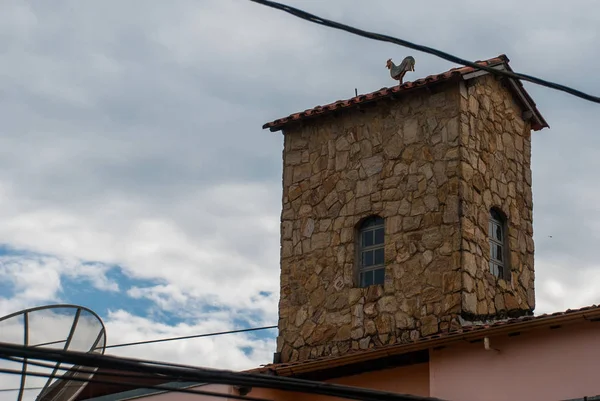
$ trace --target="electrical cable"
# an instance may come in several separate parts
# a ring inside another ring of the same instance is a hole
[[[89,383],[95,383],[115,385],[126,387],[130,387],[133,389],[143,388],[168,391],[169,392],[175,392],[192,394],[209,396],[213,397],[228,398],[251,401],[272,401],[267,399],[224,393],[200,390],[192,390],[188,388],[177,388],[164,384],[150,385],[128,382],[119,382],[107,380],[101,380],[93,378],[87,378],[69,377],[64,379],[67,381],[75,381]],[[22,374],[21,370],[0,368],[0,373],[18,375]],[[46,378],[50,377],[49,373],[34,372],[28,371],[25,376],[43,377]]]
[[[0,356],[0,360],[1,359],[9,360],[16,363],[25,363],[28,365],[50,369],[54,369],[57,365],[55,364],[39,362],[35,362],[31,360],[25,360],[22,358],[13,357],[9,356]],[[144,379],[144,378],[151,379],[156,379],[163,378],[174,381],[177,380],[169,376],[161,375],[157,375],[127,374],[123,372],[119,372],[117,377],[121,378]],[[73,367],[62,367],[58,366],[57,371],[69,371]],[[86,373],[92,373],[96,374],[98,372],[92,371],[88,371],[80,369],[79,371]],[[112,376],[110,373],[106,373],[102,372],[101,374]]]
[[[80,378],[73,380],[99,383],[104,384],[120,385],[127,386],[125,382],[106,380],[97,377],[105,375],[111,376],[111,374],[94,370],[87,370],[81,367],[76,371],[83,373],[91,373],[96,376],[90,379]],[[146,379],[163,379],[170,382],[183,382],[179,378],[161,375],[145,375],[139,374],[133,375],[122,372],[118,372],[118,378]],[[56,364],[37,362],[9,356],[1,357],[2,358],[18,363],[26,363],[29,365],[51,369],[55,368]],[[164,388],[152,387],[152,385],[147,385],[136,383],[131,384],[135,388],[150,388],[160,390]],[[218,393],[202,391],[188,391],[184,389],[180,392],[210,395],[214,395]],[[58,367],[57,370],[66,372],[71,371],[72,367]],[[26,387],[22,390],[39,390],[44,389],[44,387]],[[241,399],[265,401],[271,401],[262,399],[250,397],[241,398]],[[11,389],[0,389],[0,392],[19,391],[19,388]],[[32,372],[36,375],[46,375],[44,377],[51,377],[51,374],[36,372]],[[155,386],[167,386],[168,384],[164,383]],[[169,391],[176,391],[169,387],[168,388]],[[54,378],[61,379],[59,376]],[[3,372],[7,374],[12,372]],[[234,398],[238,398],[236,395]],[[2,373],[1,368],[0,373]]]
[[[65,343],[67,342],[66,338],[65,340],[60,340],[48,342],[35,344],[36,345],[30,345],[36,347],[40,347],[49,345],[53,345],[58,344]]]
[[[172,376],[182,380],[197,382],[252,387],[268,388],[289,391],[326,395],[336,397],[368,401],[431,401],[439,399],[354,387],[325,382],[314,382],[308,380],[259,374],[200,368],[192,366],[162,363],[154,361],[84,353],[80,352],[25,347],[20,345],[0,343],[0,355],[60,362],[93,367],[100,367],[115,370],[122,370],[153,374],[162,374]]]
[[[382,34],[367,31],[323,18],[290,6],[272,1],[266,0],[248,0],[256,3],[282,11],[286,12],[297,17],[317,24],[344,31],[369,39],[392,43],[415,50],[436,56],[448,61],[486,71],[499,76],[503,76],[530,82],[553,89],[565,92],[577,97],[596,103],[600,103],[600,97],[594,96],[564,85],[545,80],[529,75],[495,69],[491,67],[480,65],[439,50],[429,47],[413,43],[405,40]]]
[[[272,326],[268,326],[235,330],[202,334],[176,337],[157,339],[135,342],[116,344],[109,345],[102,347],[106,349],[113,348],[131,346],[146,344],[163,342],[181,340],[187,339],[207,337],[230,334],[248,332],[271,329],[277,328],[279,326],[274,325]]]
[[[54,369],[57,364],[38,362],[10,356],[5,356],[0,358],[8,360],[17,363],[27,363],[28,365],[46,368],[49,369]],[[172,381],[179,381],[177,379],[165,376],[153,375],[146,375],[136,374],[138,375],[126,374],[123,372],[118,372],[118,378],[124,378],[142,379],[146,378],[151,379],[156,379],[163,378]],[[82,369],[78,369],[79,372],[88,373],[92,373],[96,375],[111,375],[106,373]],[[70,367],[58,367],[56,371],[64,371],[66,372],[70,370],[72,366]],[[23,390],[39,390],[44,389],[44,387],[27,387]],[[15,391],[19,391],[19,388],[15,388],[11,389],[0,389],[0,392]],[[120,384],[120,382],[114,382],[114,384]],[[48,377],[52,376],[49,373]],[[55,378],[60,379],[60,376]],[[40,346],[36,344],[35,347]]]
[[[18,388],[6,388],[4,389],[0,388],[0,393],[4,392],[8,392],[19,391],[22,389]],[[43,389],[43,387],[27,387],[23,388],[24,391],[39,390]]]
[[[96,375],[90,379],[82,378],[68,378],[64,380],[69,380],[89,382],[94,382],[104,384],[131,386],[138,388],[168,389],[170,391],[177,391],[168,386],[166,383],[154,385],[147,385],[136,383],[129,383],[125,382],[100,379],[96,376],[107,375],[105,372],[97,372],[97,370],[90,370],[79,367],[76,372],[89,373]],[[176,377],[155,374],[151,375],[145,375],[139,374],[133,375],[122,372],[118,372],[118,378],[147,379],[158,379],[162,378],[171,382],[182,382],[182,380]],[[21,363],[25,362],[29,365],[51,369],[55,369],[55,364],[36,362],[16,357],[8,356],[0,357],[17,363]],[[47,377],[55,377],[57,380],[62,378],[56,377],[48,373],[28,371],[27,376],[30,372],[32,376]],[[219,393],[201,391],[188,391],[184,389],[182,392],[207,395],[216,395],[223,396]],[[232,398],[260,401],[270,401],[264,399],[252,397],[239,397],[235,396]],[[69,367],[58,367],[57,370],[67,372],[72,370],[73,366]],[[43,389],[44,387],[34,388],[36,387],[24,389]],[[0,373],[13,373],[11,372],[4,372],[0,367]],[[5,391],[18,390],[20,389],[4,389]],[[21,373],[19,370],[13,370],[16,372]],[[200,382],[194,385],[201,385]]]

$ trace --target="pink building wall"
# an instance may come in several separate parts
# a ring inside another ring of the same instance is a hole
[[[473,401],[493,401],[516,400],[539,401],[564,400],[600,394],[600,376],[598,365],[600,358],[600,323],[588,323],[551,330],[547,329],[539,330],[512,337],[490,338],[490,347],[496,348],[500,351],[485,351],[483,343],[466,343],[430,352],[430,368],[431,396],[450,400]]]
[[[380,390],[422,396],[429,396],[430,383],[429,382],[429,365],[426,363],[416,365],[406,366],[360,374],[331,380],[327,380],[327,382],[339,384]],[[299,393],[283,392],[256,388],[249,395],[254,397],[265,398],[280,401],[303,401],[309,399],[313,401],[349,401],[346,399],[315,395],[310,395]]]
[[[386,391],[416,395],[421,396],[429,396],[430,391],[429,370],[429,365],[425,363],[420,364],[370,372],[328,381],[329,382],[352,386],[376,389]],[[315,400],[324,401],[331,400],[331,397],[314,397]]]

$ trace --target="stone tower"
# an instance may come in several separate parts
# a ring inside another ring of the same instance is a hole
[[[284,363],[407,341],[457,328],[466,321],[491,320],[533,313],[535,302],[530,154],[531,132],[548,126],[519,81],[498,78],[480,70],[465,67],[299,113],[265,124],[271,131],[284,130],[283,207],[281,218],[281,288],[279,310],[279,332],[276,359]],[[506,55],[478,63],[510,71]]]

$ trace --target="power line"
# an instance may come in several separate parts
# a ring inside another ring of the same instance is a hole
[[[278,326],[274,325],[272,326],[268,326],[226,331],[193,335],[176,337],[157,339],[144,341],[125,343],[118,344],[108,345],[102,348],[113,348],[131,346],[146,344],[163,342],[180,340],[196,338],[207,337],[230,334],[239,333],[250,332],[271,329],[277,328]]]
[[[222,397],[219,393],[183,389],[179,390],[168,386],[174,382],[182,383],[181,379],[171,376],[152,374],[130,374],[122,372],[117,372],[118,378],[143,379],[163,379],[172,383],[164,383],[153,385],[148,384],[132,383],[131,386],[135,388],[146,388],[160,390],[165,390],[186,393],[198,394],[211,396],[216,395]],[[107,384],[123,386],[127,387],[131,383],[104,379],[100,379],[99,376],[114,376],[115,374],[99,372],[95,369],[91,370],[83,368],[78,368],[77,372],[95,375],[91,378],[68,378],[63,380],[69,381],[70,380],[81,382]],[[57,370],[66,372],[70,371],[73,366],[69,367],[60,367],[60,362],[53,364],[29,360],[12,356],[0,356],[1,358],[18,363],[26,363],[28,365]],[[29,374],[33,376],[62,379],[48,373],[28,371],[25,376]],[[233,398],[258,401],[271,401],[253,397],[235,396]],[[41,390],[47,387],[24,387],[23,391],[32,390]],[[0,373],[19,374],[23,371],[6,371],[0,368]],[[20,388],[10,388],[8,389],[0,389],[0,392],[20,391]],[[192,386],[204,384],[195,382],[191,383],[187,382]],[[64,387],[75,387],[75,385],[68,385]]]
[[[5,356],[1,358],[18,363],[27,363],[27,365],[51,369],[56,368],[57,371],[63,371],[67,372],[72,368],[66,367],[60,367],[60,361],[54,364],[28,360],[25,358],[19,358],[12,356]],[[123,378],[142,379],[146,378],[151,379],[155,379],[164,378],[165,380],[178,381],[177,379],[158,375],[136,374],[129,374],[122,372],[118,372],[118,377]],[[98,384],[98,376],[105,375],[111,376],[111,373],[99,373],[95,370],[88,370],[80,368],[79,367],[78,372],[95,374],[95,378],[87,379],[83,378],[79,381],[93,382],[95,379]],[[0,389],[0,392],[20,391],[20,388],[10,388],[8,389]],[[23,390],[38,390],[43,389],[46,387],[24,387]],[[48,374],[44,377],[60,379],[51,374]],[[122,384],[122,382],[111,382],[107,384]],[[36,372],[34,373],[38,373],[46,375],[46,373]],[[138,389],[142,385],[137,385]],[[11,372],[3,372],[7,374]]]
[[[52,341],[51,342],[39,343],[31,346],[40,347],[49,345],[53,345],[62,343],[66,343],[67,342],[66,338],[65,340],[62,340]]]
[[[67,371],[71,368],[65,367],[60,367],[60,361],[54,364],[35,361],[9,356],[0,357],[1,358],[12,361],[12,362],[21,363],[25,362],[28,365],[51,369],[56,368],[57,371]],[[169,378],[169,377],[162,375],[134,374],[130,374],[122,372],[118,372],[118,378],[125,378],[138,379],[145,378],[152,379],[165,378]],[[79,369],[80,372],[96,374],[98,372],[91,370]],[[102,374],[110,376],[110,373],[102,373]]]
[[[189,384],[189,386],[198,386],[207,383],[189,382],[183,382],[178,376],[172,376],[153,374],[131,374],[120,372],[112,375],[118,375],[119,378],[142,379],[163,379],[171,383],[146,384],[109,380],[100,378],[97,376],[107,375],[111,377],[111,373],[98,372],[96,368],[87,370],[84,366],[76,368],[78,373],[86,373],[94,375],[90,378],[70,377],[62,379],[66,381],[75,381],[89,383],[95,383],[106,384],[137,388],[145,388],[211,396],[224,397],[230,396],[219,393],[201,390],[191,390],[184,388],[171,387],[174,382]],[[75,366],[67,367],[60,367],[60,361],[53,364],[40,362],[12,356],[0,356],[0,358],[19,363],[25,363],[34,366],[53,369],[56,367],[57,371],[69,372]],[[25,375],[49,378],[55,378],[60,380],[61,378],[48,373],[27,371]],[[238,396],[234,395],[232,398],[251,401],[271,401],[266,399],[246,396]],[[23,371],[0,368],[0,373],[17,374],[21,374]],[[26,387],[22,390],[44,389],[46,387]],[[19,391],[20,389],[0,389],[0,391]],[[74,385],[65,387],[76,387]]]
[[[18,388],[9,388],[1,389],[0,387],[0,392],[10,392],[19,391],[22,389]],[[43,389],[43,387],[27,387],[23,388],[24,391],[39,390]]]
[[[355,387],[325,382],[317,382],[301,379],[244,372],[236,372],[153,361],[69,351],[28,347],[14,344],[0,343],[0,356],[5,356],[51,361],[106,369],[132,371],[148,374],[159,374],[185,381],[276,389],[280,390],[325,395],[336,397],[367,401],[439,401],[438,399]]]
[[[600,97],[594,96],[564,85],[545,80],[529,75],[494,69],[494,68],[477,64],[442,51],[429,47],[413,43],[405,40],[382,34],[363,30],[323,18],[290,6],[272,1],[266,0],[249,0],[259,4],[286,12],[297,17],[314,23],[332,28],[342,30],[365,38],[392,43],[405,47],[436,56],[449,61],[489,72],[496,75],[527,81],[553,89],[565,92],[577,97],[596,103],[600,103]]]
[[[108,380],[102,380],[94,378],[68,377],[65,381],[75,381],[87,383],[97,383],[102,384],[117,385],[125,387],[154,389],[172,392],[176,392],[224,398],[230,398],[251,401],[272,401],[267,399],[231,394],[200,390],[194,390],[187,388],[179,388],[171,386],[167,384],[150,385],[126,382],[120,382]],[[17,375],[21,375],[22,371],[14,369],[10,369],[0,368],[0,373],[3,373]],[[50,374],[38,372],[28,372],[24,375],[30,376],[47,378],[51,376]],[[3,389],[2,391],[14,391],[15,389]],[[33,387],[31,388],[25,388],[22,390],[38,389]],[[190,382],[190,386],[199,385],[199,383],[195,384]],[[20,389],[15,390],[19,391]]]

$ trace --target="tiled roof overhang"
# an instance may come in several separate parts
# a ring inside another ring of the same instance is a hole
[[[355,108],[359,105],[377,101],[382,99],[389,98],[415,90],[430,87],[435,84],[446,82],[472,79],[489,74],[489,72],[471,67],[462,67],[452,69],[444,73],[433,75],[411,82],[407,82],[397,86],[385,88],[366,94],[356,96],[347,100],[340,100],[323,106],[319,106],[281,118],[274,120],[263,125],[263,129],[268,128],[272,131],[278,131],[290,124],[325,115],[341,110]],[[549,126],[537,108],[535,103],[523,86],[522,81],[507,78],[511,90],[521,103],[524,110],[531,113],[532,130],[537,131]],[[483,61],[475,62],[481,65],[513,72],[509,65],[509,60],[504,54],[497,57]]]
[[[535,316],[526,316],[493,322],[488,324],[471,324],[454,331],[437,334],[421,338],[413,342],[388,345],[365,350],[353,351],[341,356],[329,356],[303,361],[267,365],[247,372],[255,373],[267,373],[285,376],[291,376],[375,360],[381,358],[445,346],[455,343],[467,341],[476,341],[488,337],[548,328],[553,328],[565,325],[581,323],[592,321],[596,322],[600,321],[600,306],[593,305],[578,309]]]

